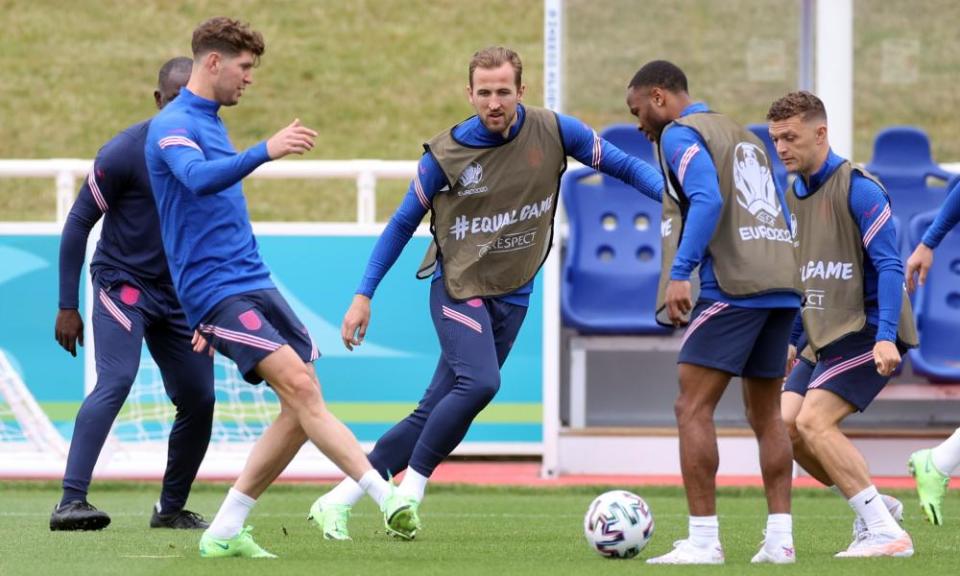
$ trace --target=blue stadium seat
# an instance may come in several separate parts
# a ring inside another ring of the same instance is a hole
[[[569,223],[569,232],[564,261],[561,294],[561,310],[565,324],[585,334],[663,334],[671,332],[655,322],[656,296],[660,265],[660,228],[661,206],[633,188],[617,180],[606,181],[596,177],[596,172],[588,167],[566,173],[561,186],[561,192]]]
[[[946,195],[947,189],[944,185],[954,174],[944,170],[933,160],[929,140],[925,132],[918,128],[906,126],[888,127],[877,134],[874,144],[873,158],[866,168],[883,183],[891,199],[893,212],[905,222],[911,222],[916,215],[934,209],[942,203]],[[909,248],[902,244],[902,252],[909,256]],[[937,185],[929,185],[929,178],[938,181]]]
[[[767,124],[762,123],[748,125],[748,129],[756,135],[764,144],[767,154],[772,166],[774,177],[781,190],[786,191],[789,183],[788,176],[788,171],[780,160],[775,147],[770,137]]]
[[[607,126],[600,132],[600,136],[626,153],[639,158],[658,168],[659,166],[654,146],[638,128],[635,124],[620,123]],[[622,185],[622,182],[610,176],[602,174],[603,184]]]
[[[947,234],[938,248],[924,286],[917,291],[914,308],[921,345],[909,353],[914,373],[937,382],[960,382],[960,351],[956,344],[957,333],[960,328],[960,231],[954,230]],[[914,217],[910,224],[910,245],[917,245],[939,211],[933,210]]]

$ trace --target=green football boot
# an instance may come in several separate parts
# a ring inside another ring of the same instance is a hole
[[[938,526],[943,524],[942,507],[943,501],[949,483],[950,477],[941,473],[932,462],[932,450],[925,449],[913,453],[908,462],[909,471],[916,481],[916,488],[922,509],[927,519],[931,524]]]
[[[389,534],[404,540],[413,540],[421,528],[421,524],[418,513],[419,501],[414,497],[402,495],[394,487],[387,499],[383,502],[382,509],[386,531]]]
[[[253,527],[249,526],[244,528],[238,535],[232,538],[223,540],[212,537],[205,531],[200,540],[199,545],[200,557],[207,558],[237,557],[254,558],[277,558],[277,556],[261,548],[253,539],[251,533]]]
[[[321,529],[325,540],[346,541],[352,540],[348,531],[348,520],[353,506],[342,504],[324,504],[319,497],[310,508],[308,519]]]

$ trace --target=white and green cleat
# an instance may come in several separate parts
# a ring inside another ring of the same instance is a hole
[[[913,453],[908,462],[909,471],[916,481],[916,488],[922,509],[927,519],[931,524],[938,526],[943,524],[942,508],[944,497],[947,491],[950,477],[941,473],[932,462],[932,449],[925,449]]]
[[[386,530],[388,534],[404,540],[413,540],[421,528],[421,524],[418,513],[419,501],[414,497],[401,494],[394,488],[388,498],[383,502],[382,509]]]
[[[277,556],[261,548],[253,539],[251,533],[253,527],[249,526],[244,528],[237,536],[229,539],[216,539],[205,530],[200,540],[199,545],[200,557],[207,558],[242,557],[247,558],[277,558]]]
[[[318,498],[310,508],[308,520],[314,523],[322,531],[324,540],[347,541],[352,540],[348,531],[348,520],[353,506],[342,504],[326,504],[322,502],[322,498]]]

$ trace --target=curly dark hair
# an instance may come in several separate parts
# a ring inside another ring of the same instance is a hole
[[[768,121],[781,121],[801,114],[804,121],[813,120],[826,121],[827,115],[823,102],[815,95],[806,91],[795,91],[787,94],[774,102],[771,106],[766,117]]]
[[[686,75],[677,65],[665,60],[656,60],[647,63],[639,69],[629,83],[628,88],[630,89],[659,87],[673,93],[688,92],[688,84]]]
[[[249,24],[233,19],[225,17],[214,17],[203,22],[194,30],[192,38],[192,49],[194,58],[216,51],[233,57],[244,51],[250,51],[258,61],[265,51],[265,44],[261,33],[250,28]]]

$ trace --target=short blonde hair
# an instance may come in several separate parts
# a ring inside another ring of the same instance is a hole
[[[470,61],[469,68],[469,84],[472,89],[473,85],[473,79],[475,68],[490,69],[498,68],[505,63],[510,63],[515,72],[515,82],[518,89],[522,83],[522,63],[518,54],[514,51],[508,48],[500,46],[491,46],[478,51],[473,56]]]

